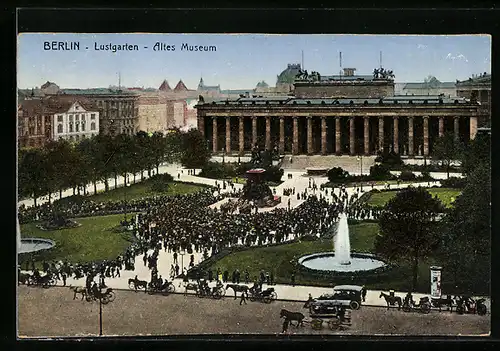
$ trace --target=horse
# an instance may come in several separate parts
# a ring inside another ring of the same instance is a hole
[[[454,300],[451,295],[447,295],[447,297],[446,298],[432,299],[431,302],[433,306],[439,308],[440,313],[441,311],[442,306],[446,306],[450,308],[450,312],[452,312],[453,307],[454,303]]]
[[[387,304],[388,311],[390,306],[394,306],[397,302],[398,306],[398,309],[399,311],[402,305],[402,301],[401,297],[397,296],[393,296],[386,294],[383,292],[382,291],[379,297],[380,298],[384,298]]]
[[[82,295],[82,299],[80,300],[84,301],[83,300],[87,295],[87,289],[84,287],[79,287],[81,286],[74,287],[70,286],[69,289],[74,292],[74,294],[73,301],[74,299],[75,301],[77,293]]]
[[[285,318],[286,321],[287,319],[290,323],[290,325],[292,325],[291,321],[297,321],[297,327],[299,326],[303,326],[303,321],[305,317],[302,313],[298,312],[292,312],[285,309],[282,309],[280,313],[280,318],[286,317]]]
[[[236,301],[237,297],[237,292],[243,292],[247,294],[248,296],[248,293],[249,287],[245,285],[233,284],[227,284],[225,289],[227,290],[229,288],[233,289],[235,297],[234,298]]]
[[[134,279],[130,278],[128,281],[129,287],[133,282],[134,289],[137,293],[137,289],[142,287],[145,289],[145,293],[147,291],[147,287],[148,283],[147,281],[143,281],[135,278]]]
[[[187,295],[188,290],[195,291],[197,293],[199,289],[197,288],[199,288],[198,284],[194,283],[189,283],[185,285],[185,295]]]

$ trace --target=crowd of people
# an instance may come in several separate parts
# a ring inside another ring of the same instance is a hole
[[[228,213],[209,206],[227,197],[237,197],[242,194],[232,183],[218,182],[217,187],[205,189],[191,194],[171,196],[163,196],[126,201],[99,203],[84,199],[77,205],[65,205],[57,202],[29,208],[20,207],[19,214],[21,223],[50,217],[56,211],[62,212],[69,217],[104,215],[112,213],[141,212],[134,221],[126,224],[132,226],[136,240],[129,246],[125,252],[114,260],[82,264],[65,262],[51,263],[44,267],[44,271],[63,281],[70,276],[81,278],[85,276],[89,279],[99,278],[102,286],[106,278],[120,276],[120,270],[134,270],[135,258],[142,255],[144,264],[151,270],[151,281],[158,279],[158,256],[161,249],[173,255],[175,263],[171,266],[170,277],[178,276],[187,272],[181,272],[177,263],[177,253],[184,251],[190,255],[189,269],[195,265],[193,252],[197,252],[206,259],[227,247],[279,244],[290,240],[325,235],[335,223],[340,213],[347,212],[351,218],[364,219],[377,218],[378,214],[377,210],[355,202],[360,194],[359,190],[350,198],[345,188],[340,187],[337,196],[332,188],[318,187],[314,182],[310,182],[310,187],[301,192],[296,192],[294,188],[284,190],[289,197],[295,195],[305,202],[294,208],[279,208],[266,212],[236,213]],[[251,281],[247,271],[242,273],[236,269],[230,274],[227,270],[223,272],[206,272],[208,279],[220,280],[235,283]],[[273,272],[267,274],[262,271],[260,277],[252,277],[253,281],[266,282],[271,285],[274,281]],[[231,191],[223,193],[219,190],[230,187]]]

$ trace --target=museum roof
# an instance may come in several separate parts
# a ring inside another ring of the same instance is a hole
[[[422,83],[418,82],[416,83],[403,83],[403,89],[437,89],[444,88],[451,89],[456,87],[456,83],[452,82],[441,82],[437,83],[434,85],[430,85],[427,83]]]
[[[365,98],[297,98],[288,96],[244,98],[233,99],[215,100],[209,103],[199,104],[200,105],[285,105],[348,105],[353,104],[360,105],[364,104],[373,105],[382,103],[383,104],[438,104],[442,103],[444,104],[465,103],[469,101],[459,97],[453,98],[437,95],[422,95],[418,96],[412,95],[402,95],[400,96],[386,97],[381,99]]]
[[[126,90],[122,90],[106,88],[95,88],[91,89],[61,89],[57,95],[136,95],[135,91]]]

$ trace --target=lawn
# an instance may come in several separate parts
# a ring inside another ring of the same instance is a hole
[[[451,205],[454,200],[459,195],[461,191],[456,189],[448,188],[431,188],[427,191],[433,196],[437,195],[443,204],[447,207],[451,207]],[[367,201],[368,204],[372,206],[383,206],[393,197],[394,197],[397,192],[398,191],[391,191],[377,192],[371,193],[370,197]]]
[[[398,180],[384,180],[382,181],[378,180],[376,181],[364,181],[362,182],[363,186],[367,188],[368,189],[370,188],[372,184],[376,186],[384,185],[388,184],[392,185],[394,184],[398,184]],[[399,184],[406,184],[419,183],[426,182],[421,180],[415,179],[417,180],[407,181],[399,181]],[[341,184],[347,187],[356,187],[360,185],[360,182],[349,182],[345,183]],[[331,188],[334,187],[338,187],[340,183],[333,183],[327,182],[322,186]]]
[[[37,255],[36,261],[48,260],[67,260],[74,263],[81,262],[88,262],[115,258],[120,254],[124,252],[131,243],[132,239],[132,235],[128,232],[121,231],[116,229],[123,217],[122,214],[115,215],[81,218],[75,220],[82,225],[75,228],[50,231],[45,231],[36,227],[36,223],[32,223],[21,225],[21,237],[34,237],[50,239],[56,242],[56,246],[50,250],[44,251]]]
[[[98,194],[89,196],[90,199],[96,202],[119,201],[126,201],[148,197],[163,195],[176,195],[197,192],[205,187],[201,185],[179,182],[170,182],[168,190],[165,192],[155,192],[150,189],[151,183],[147,180],[136,184],[132,184],[125,189],[123,186],[116,189],[109,190],[108,192],[99,192]]]
[[[259,276],[260,271],[273,272],[277,283],[290,283],[290,276],[295,270],[293,260],[307,254],[333,250],[333,239],[320,239],[315,241],[305,241],[269,247],[255,248],[229,254],[207,268],[216,271],[219,267],[222,271],[226,269],[230,272],[238,268],[242,273],[247,268],[252,279]],[[355,225],[349,225],[351,250],[355,252],[373,252],[375,238],[378,232],[378,224],[371,222],[363,222]],[[379,289],[384,290],[395,289],[401,291],[407,291],[411,284],[411,267],[403,260],[398,270],[398,274],[367,285],[367,289]],[[421,261],[419,268],[419,282],[417,291],[428,294],[430,288],[429,277],[429,267],[436,262],[432,259]],[[296,276],[296,283],[304,285],[329,286],[336,283],[328,280],[310,277],[298,272]]]
[[[229,254],[208,268],[216,271],[219,267],[223,272],[226,268],[231,272],[237,268],[241,271],[248,269],[251,277],[258,276],[261,270],[269,271],[274,270],[275,278],[277,281],[288,282],[291,272],[294,268],[291,262],[293,259],[308,254],[333,250],[333,239],[320,239],[313,241],[304,241],[268,247],[256,248]],[[376,223],[362,223],[349,226],[350,230],[351,246],[352,250],[360,252],[369,252],[373,246],[374,240],[379,227]]]

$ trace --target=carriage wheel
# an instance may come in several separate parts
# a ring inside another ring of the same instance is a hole
[[[273,291],[270,296],[272,300],[277,300],[277,293],[274,291]]]
[[[101,300],[102,304],[108,304],[110,301],[108,296],[106,295],[102,297]]]
[[[463,306],[462,305],[458,305],[460,306],[457,306],[456,310],[458,314],[464,314],[465,312],[465,310]]]
[[[168,293],[172,293],[175,292],[175,286],[171,283],[169,283],[166,290],[167,290]]]
[[[115,300],[116,296],[115,292],[114,291],[110,291],[107,295],[110,302],[113,302]]]
[[[487,307],[483,304],[479,304],[477,308],[477,314],[480,315],[486,315],[487,311]]]
[[[250,295],[249,298],[250,301],[254,302],[256,299],[254,295]]]
[[[92,296],[88,294],[86,294],[85,298],[87,302],[91,302],[92,300]]]
[[[429,304],[425,303],[427,304],[423,304],[420,308],[422,313],[428,314],[429,313],[431,308],[430,308]]]
[[[339,329],[340,325],[341,324],[339,319],[336,318],[334,319],[329,320],[328,325],[330,329],[330,330],[334,330]]]
[[[135,283],[134,282],[130,282],[128,285],[130,289],[135,290]]]
[[[411,310],[411,309],[410,305],[406,303],[405,305],[404,303],[402,308],[404,312],[410,312]]]
[[[323,321],[324,320],[319,319],[315,319],[311,321],[311,325],[312,329],[317,330],[321,330],[323,326],[322,327]]]
[[[272,301],[271,297],[270,296],[267,296],[263,297],[263,302],[267,304],[271,303]]]
[[[212,295],[213,298],[216,299],[221,299],[222,297],[222,296],[219,290],[216,290]]]
[[[351,309],[356,310],[360,308],[360,303],[356,301],[351,301],[349,305]]]

